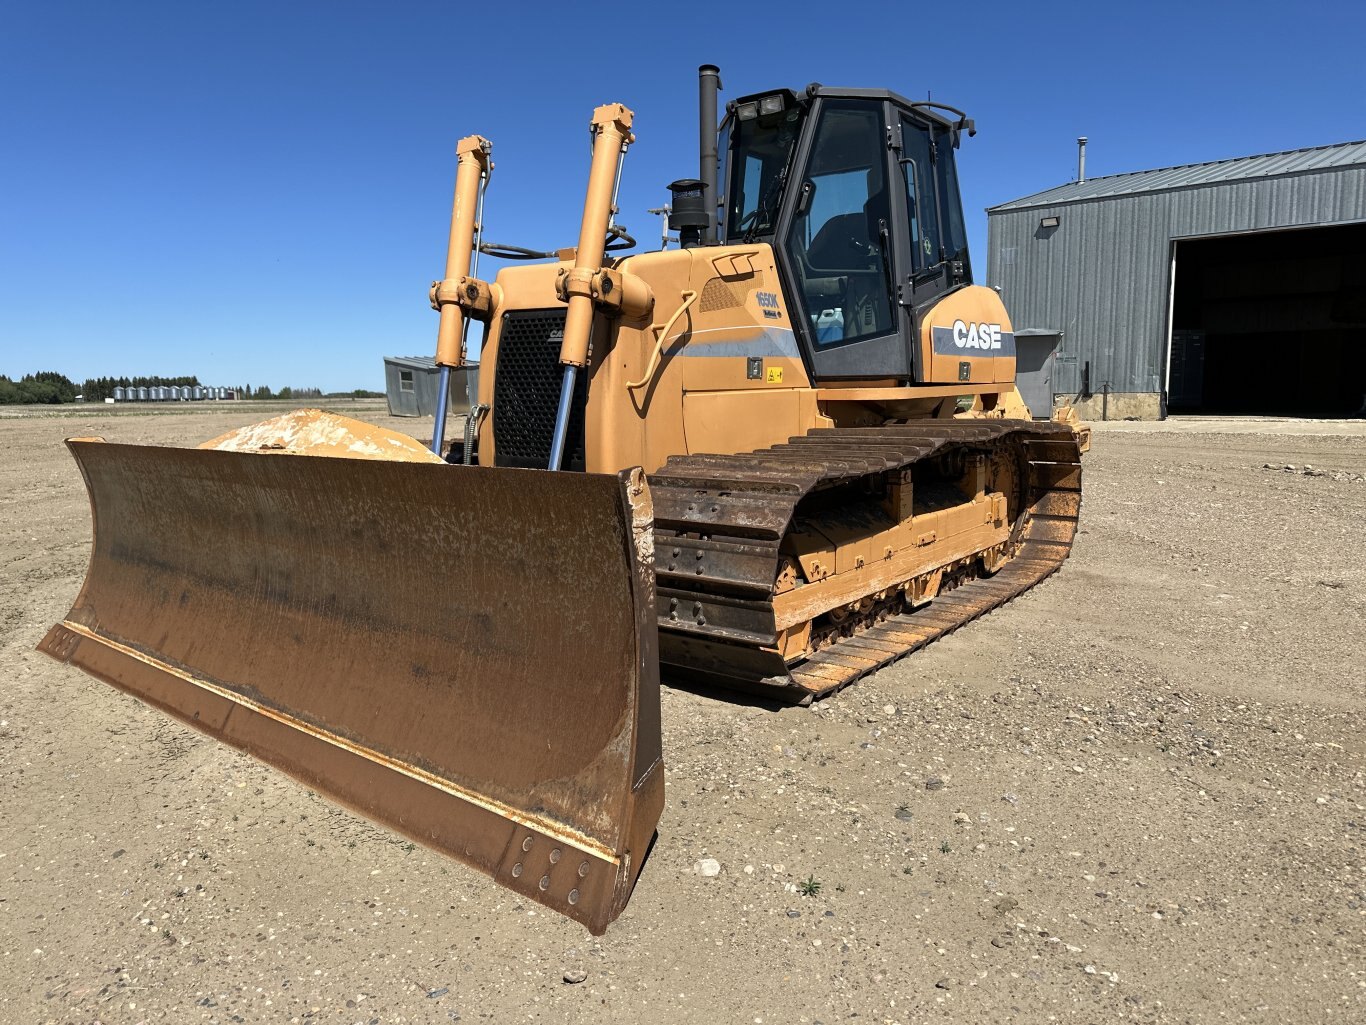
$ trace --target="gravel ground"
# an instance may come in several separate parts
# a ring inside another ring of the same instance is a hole
[[[1366,1020],[1366,739],[1361,731],[1366,597],[1366,424],[1242,420],[1097,425],[1078,545],[1064,570],[1032,593],[814,708],[776,711],[669,689],[663,696],[669,798],[658,841],[627,911],[603,939],[495,887],[482,876],[342,811],[281,776],[32,651],[77,594],[88,555],[88,504],[61,437],[91,433],[131,442],[191,444],[269,413],[234,411],[30,410],[0,421],[0,976],[0,1022],[839,1022],[1358,1022]],[[430,421],[391,420],[364,404],[343,410],[420,435]]]

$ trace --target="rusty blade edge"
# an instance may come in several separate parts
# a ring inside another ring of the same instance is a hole
[[[181,669],[99,634],[80,624],[65,620],[58,627],[131,659],[168,674],[218,697],[388,770],[402,774],[418,782],[514,823],[554,836],[565,844],[614,865],[620,865],[621,857],[609,848],[559,822],[536,817],[478,794],[407,763],[395,760],[289,715],[253,701],[231,690],[215,685]],[[48,648],[47,637],[38,648],[60,661],[69,661]]]

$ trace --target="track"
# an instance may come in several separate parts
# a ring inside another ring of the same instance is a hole
[[[654,500],[656,568],[661,660],[667,678],[766,694],[786,702],[805,703],[838,689],[926,645],[1017,596],[1059,569],[1071,549],[1080,508],[1081,467],[1077,441],[1068,426],[1045,421],[979,420],[927,420],[886,427],[820,429],[767,449],[742,454],[675,457],[649,478]],[[813,491],[907,468],[956,447],[989,454],[1008,446],[1019,451],[1020,510],[1010,539],[1014,557],[992,576],[962,576],[947,582],[930,604],[913,611],[885,612],[854,634],[790,666],[779,652],[773,592],[782,543],[800,501]]]

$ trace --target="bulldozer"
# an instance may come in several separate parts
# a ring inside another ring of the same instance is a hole
[[[640,253],[617,219],[617,193],[635,114],[615,102],[593,111],[591,164],[577,245],[541,252],[483,239],[492,143],[478,134],[460,140],[446,267],[427,295],[439,315],[436,352],[440,381],[432,444],[320,410],[298,410],[186,449],[69,439],[92,500],[93,548],[86,580],[70,612],[39,648],[288,773],[342,804],[488,874],[500,884],[602,933],[628,903],[665,803],[659,680],[801,705],[825,697],[1013,598],[1060,568],[1076,534],[1087,430],[1066,407],[1034,418],[1015,389],[1015,335],[998,293],[973,283],[954,159],[975,125],[961,110],[880,90],[811,87],[744,95],[718,113],[719,70],[705,64],[699,74],[699,175],[672,183],[668,221],[678,246]],[[468,362],[471,324],[483,331],[477,394],[460,439],[446,443],[452,372]],[[528,259],[481,279],[479,254]]]

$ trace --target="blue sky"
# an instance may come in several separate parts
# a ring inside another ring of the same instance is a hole
[[[6,0],[0,20],[0,374],[56,369],[70,376],[196,374],[206,383],[380,388],[383,355],[432,352],[437,322],[424,294],[443,266],[457,138],[477,131],[493,139],[495,167],[486,213],[487,238],[540,248],[573,244],[587,171],[587,122],[594,105],[617,100],[635,109],[638,139],[626,160],[621,219],[645,243],[658,238],[658,220],[644,211],[667,201],[666,182],[696,173],[696,65],[719,63],[727,96],[811,82],[884,88],[959,105],[977,120],[979,132],[960,152],[960,172],[978,276],[985,269],[985,207],[1069,181],[1075,174],[1075,137],[1088,135],[1088,176],[1366,138],[1366,4],[1339,3],[843,3],[629,5],[291,2],[89,4]]]

